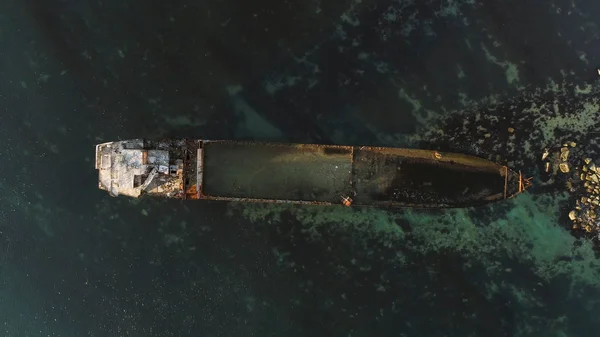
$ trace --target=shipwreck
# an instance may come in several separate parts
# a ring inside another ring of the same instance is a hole
[[[220,200],[244,202],[260,202],[357,206],[443,208],[476,206],[512,198],[524,191],[531,183],[522,174],[498,163],[468,155],[416,149],[381,147],[275,143],[216,140],[178,139],[157,140],[136,139],[96,144],[95,168],[99,171],[99,188],[116,197],[121,195],[135,198],[150,196],[195,200]]]

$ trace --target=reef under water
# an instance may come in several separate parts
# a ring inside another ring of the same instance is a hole
[[[339,305],[346,310],[326,318],[347,329],[360,325],[360,319],[377,321],[367,329],[383,333],[401,319],[407,324],[399,330],[408,335],[422,333],[426,335],[459,335],[463,334],[504,336],[523,335],[578,335],[588,329],[580,325],[597,306],[599,270],[597,232],[587,236],[580,230],[571,231],[571,223],[566,215],[580,195],[568,191],[565,178],[542,180],[539,163],[545,148],[575,139],[579,153],[594,157],[598,149],[593,132],[598,124],[598,88],[589,85],[582,89],[565,85],[523,94],[514,99],[477,103],[465,110],[456,111],[428,124],[417,136],[411,135],[400,141],[422,147],[464,152],[502,161],[524,170],[540,182],[515,199],[483,207],[434,211],[425,210],[327,209],[266,205],[231,205],[233,215],[247,218],[262,231],[270,232],[282,265],[311,280],[306,292],[324,294],[333,307]],[[366,314],[379,311],[381,315]],[[304,250],[309,245],[310,255]]]

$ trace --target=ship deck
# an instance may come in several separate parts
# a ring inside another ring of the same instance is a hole
[[[360,147],[304,144],[300,145],[290,144],[218,141],[209,141],[203,143],[201,190],[203,197],[215,199],[252,199],[315,203],[341,203],[341,196],[351,196],[357,205],[367,205],[425,207],[459,207],[481,204],[505,198],[516,192],[514,182],[519,176],[501,165],[479,158],[457,154],[442,154],[437,159],[435,151],[389,148]]]
[[[459,207],[482,204],[490,201],[503,199],[505,195],[506,173],[510,173],[504,166],[479,158],[451,153],[440,154],[440,159],[434,157],[435,151],[389,148],[364,148],[355,152],[354,161],[354,179],[356,195],[354,198],[356,203],[365,205],[425,207]],[[514,188],[506,189],[506,194],[515,192]],[[513,174],[509,182],[513,183],[517,175]]]

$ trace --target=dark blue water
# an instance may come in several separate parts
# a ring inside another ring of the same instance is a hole
[[[600,127],[598,72],[600,49],[597,20],[600,6],[593,1],[390,1],[163,1],[5,0],[0,5],[0,251],[0,336],[591,336],[599,329],[600,262],[594,253],[594,237],[571,232],[567,214],[574,201],[560,178],[538,183],[516,199],[482,208],[431,212],[237,204],[112,198],[98,189],[93,160],[95,143],[131,138],[178,137],[421,147],[464,152],[504,162],[538,179],[542,148],[577,141],[573,156],[594,157],[598,152],[597,133]]]

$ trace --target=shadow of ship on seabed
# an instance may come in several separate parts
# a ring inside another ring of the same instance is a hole
[[[522,193],[531,183],[519,173],[503,165],[484,159],[463,154],[403,148],[230,141],[217,141],[194,139],[171,139],[155,140],[135,139],[126,141],[104,143],[96,145],[96,168],[99,172],[99,187],[114,196],[123,195],[137,198],[144,195],[182,199],[222,200],[226,201],[359,206],[433,208],[471,207],[508,199]]]

